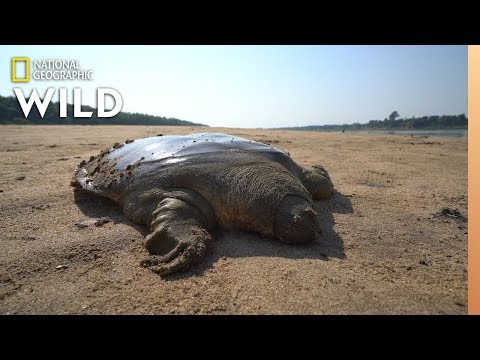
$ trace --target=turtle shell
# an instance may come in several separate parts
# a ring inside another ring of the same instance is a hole
[[[128,140],[121,144],[117,143],[107,150],[103,151],[96,157],[92,156],[89,161],[83,161],[79,166],[74,176],[73,185],[104,196],[115,197],[108,194],[118,190],[140,165],[154,165],[159,168],[166,166],[176,166],[188,159],[196,158],[201,159],[201,154],[217,152],[226,152],[234,150],[250,151],[260,153],[269,158],[280,154],[286,155],[283,151],[266,144],[231,135],[216,133],[198,133],[182,136],[175,135],[150,137],[136,140]]]

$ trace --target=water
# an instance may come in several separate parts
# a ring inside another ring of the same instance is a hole
[[[406,135],[429,136],[457,137],[461,137],[468,138],[468,130],[369,130],[367,131],[349,131],[353,133],[361,134],[359,133],[378,134],[389,134]]]

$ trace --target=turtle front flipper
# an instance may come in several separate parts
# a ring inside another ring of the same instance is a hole
[[[146,259],[142,261],[141,265],[163,276],[174,272],[188,268],[192,264],[197,263],[204,257],[208,244],[211,242],[212,238],[207,229],[211,227],[211,221],[209,214],[202,210],[200,205],[176,198],[165,198],[158,205],[154,212],[150,228],[152,232],[146,237],[145,247],[151,255]]]
[[[323,166],[319,165],[315,165],[310,169],[302,169],[299,177],[305,187],[309,192],[314,200],[322,200],[330,198],[333,192],[334,188],[333,182],[332,182],[328,173]]]

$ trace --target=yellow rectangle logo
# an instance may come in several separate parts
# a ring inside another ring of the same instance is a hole
[[[30,59],[27,57],[14,57],[10,60],[12,60],[11,64],[11,68],[12,82],[29,82],[30,78]],[[17,77],[17,63],[19,63],[20,62],[24,62],[25,64],[25,77]]]

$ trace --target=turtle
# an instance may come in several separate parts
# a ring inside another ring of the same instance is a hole
[[[170,135],[150,137],[118,143],[81,162],[74,173],[71,185],[97,195],[109,198],[122,207],[124,215],[136,223],[147,225],[151,232],[145,237],[145,246],[150,255],[140,264],[162,276],[185,269],[201,261],[213,239],[212,232],[215,228],[251,232],[289,244],[303,244],[319,238],[321,231],[313,201],[330,198],[334,188],[331,178],[323,166],[317,164],[308,169],[299,165],[285,152],[271,145],[228,134],[214,133],[195,133],[188,135]]]

